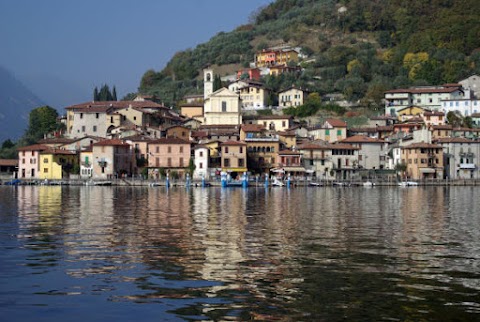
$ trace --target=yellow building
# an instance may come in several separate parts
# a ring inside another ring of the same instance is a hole
[[[76,152],[71,151],[55,149],[50,149],[42,152],[40,154],[39,179],[56,180],[60,180],[66,178],[68,178],[69,174],[73,169],[75,165],[78,165],[78,160]]]
[[[408,177],[413,180],[436,179],[443,179],[444,166],[443,165],[443,151],[442,146],[433,144],[423,143],[414,143],[402,148],[401,160],[407,167],[406,172]]]

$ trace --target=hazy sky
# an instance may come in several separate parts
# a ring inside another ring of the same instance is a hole
[[[143,73],[149,69],[161,70],[171,58],[175,52],[189,48],[194,48],[197,44],[205,42],[220,31],[230,31],[239,25],[247,23],[251,13],[261,6],[272,2],[272,0],[245,0],[239,1],[221,0],[27,0],[0,0],[0,64],[15,74],[18,78],[49,79],[58,79],[76,86],[85,92],[86,99],[90,99],[94,87],[105,83],[116,86],[119,98],[127,93],[136,91]]]

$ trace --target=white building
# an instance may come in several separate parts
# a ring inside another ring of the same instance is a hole
[[[208,169],[209,165],[209,148],[203,145],[197,145],[194,150],[194,159],[195,169],[193,175],[193,179],[200,180],[203,176],[207,181],[209,178],[209,173]]]
[[[308,92],[303,90],[300,88],[296,88],[293,86],[289,88],[279,92],[278,95],[278,105],[281,107],[294,107],[299,106],[304,104],[305,100],[308,95]]]
[[[458,83],[450,85],[448,84],[442,86],[418,87],[406,89],[396,89],[385,92],[385,115],[396,116],[397,112],[400,110],[413,105],[438,112],[442,107],[442,101],[451,100],[465,99],[465,92]]]

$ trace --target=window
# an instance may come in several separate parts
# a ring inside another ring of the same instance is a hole
[[[182,153],[183,153],[183,146],[180,146],[179,148],[179,152]]]
[[[158,167],[159,167],[160,163],[159,157],[156,157],[155,162],[155,166]]]
[[[93,132],[96,132],[97,130],[97,126],[94,125],[93,128]]]
[[[43,162],[46,163],[48,163],[48,158],[44,158]]]
[[[340,129],[338,130],[337,131],[337,136],[341,136],[342,134],[342,130]]]
[[[171,162],[171,158],[168,158],[167,161],[167,166],[170,167],[171,167],[172,163]]]
[[[282,127],[285,127],[286,125],[286,121],[282,121]]]
[[[239,153],[243,153],[243,147],[239,147]]]
[[[224,161],[224,167],[230,167],[230,160],[227,158],[225,158]]]
[[[48,173],[48,168],[44,168],[44,172],[43,170],[44,173]]]
[[[244,167],[245,161],[244,163],[244,159],[238,159],[238,166],[240,167]]]
[[[179,160],[179,164],[181,168],[182,167],[184,166],[184,159],[182,156]]]
[[[85,126],[82,126],[82,132],[85,132]]]
[[[201,161],[199,164],[199,168],[202,169],[203,169],[203,164]]]
[[[222,101],[222,112],[226,112],[227,110],[227,102],[226,101]]]
[[[224,147],[224,153],[229,153],[229,148],[228,147]]]
[[[134,115],[133,120],[137,121],[135,120],[137,119],[136,116],[135,117]]]
[[[200,157],[203,157],[203,151],[200,151],[199,154]]]
[[[80,113],[80,119],[83,119],[83,113]]]
[[[330,135],[330,130],[328,129],[325,130],[325,135]]]
[[[98,120],[99,116],[99,113],[96,113],[96,117]]]
[[[168,146],[167,151],[169,153],[171,153],[171,146]]]
[[[156,146],[156,150],[155,148],[156,153],[159,153],[159,146]]]

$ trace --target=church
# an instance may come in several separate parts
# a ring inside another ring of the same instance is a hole
[[[213,92],[213,70],[209,69],[204,69],[204,102],[203,125],[238,125],[242,124],[241,105],[241,100],[239,95],[226,88],[219,89]]]

